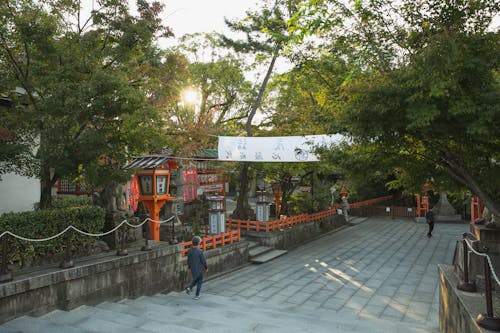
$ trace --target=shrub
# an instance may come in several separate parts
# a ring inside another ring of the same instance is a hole
[[[52,205],[55,208],[78,207],[92,205],[92,198],[91,196],[83,195],[79,196],[73,195],[58,195],[54,197],[53,196]]]
[[[105,213],[104,209],[94,206],[83,206],[79,207],[57,208],[50,209],[17,213],[8,213],[0,216],[0,228],[1,232],[7,230],[21,237],[32,239],[39,239],[50,238],[60,233],[71,224],[81,230],[90,233],[99,233],[103,230]],[[44,241],[32,241],[20,240],[11,236],[8,237],[8,263],[18,263],[21,267],[26,262],[48,257],[65,252],[66,234],[63,234],[58,237]],[[96,240],[96,237],[86,236],[74,231],[72,233],[71,250],[84,253]]]

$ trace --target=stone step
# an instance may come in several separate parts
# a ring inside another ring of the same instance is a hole
[[[270,251],[274,249],[272,247],[264,246],[257,246],[249,250],[249,254],[250,258],[253,258],[257,256]]]
[[[210,311],[215,308],[215,312],[223,310],[229,309],[233,312],[240,312],[247,313],[250,317],[254,316],[259,320],[276,325],[285,323],[289,326],[295,322],[297,327],[302,327],[304,322],[310,322],[312,317],[315,323],[320,325],[320,332],[322,327],[330,327],[348,328],[356,332],[407,332],[411,333],[416,332],[440,332],[433,330],[425,325],[416,323],[392,322],[382,319],[365,316],[358,316],[356,312],[344,311],[340,314],[324,309],[316,309],[294,305],[288,305],[247,300],[237,296],[228,297],[210,294],[202,294],[202,299],[204,302],[197,303],[197,308],[203,308],[203,311]],[[174,292],[167,295],[159,294],[152,297],[152,302],[161,302],[164,304],[176,304],[179,308],[192,306],[193,301],[187,294]],[[340,332],[346,332],[350,330],[340,330]],[[313,328],[316,325],[310,324]]]
[[[5,326],[1,326],[0,324],[0,333],[21,333],[23,332],[17,329],[11,328]]]
[[[136,299],[125,299],[119,302],[103,302],[95,307],[84,306],[68,311],[56,310],[39,318],[22,317],[0,326],[0,333],[25,332],[53,332],[86,333],[90,332],[117,333],[175,332],[182,333],[207,332],[252,332],[270,333],[319,332],[338,333],[342,332],[365,333],[393,333],[406,332],[411,333],[438,332],[438,330],[424,325],[396,322],[358,315],[355,310],[345,309],[339,312],[290,304],[284,304],[245,299],[240,296],[227,297],[203,292],[200,300],[195,300],[183,292],[173,292],[166,294],[159,294],[152,296],[142,296]]]
[[[228,330],[232,327],[224,327],[228,322],[224,320],[219,320],[219,316],[211,314],[205,311],[203,312],[197,311],[194,313],[190,309],[196,301],[191,299],[188,295],[184,296],[191,302],[190,306],[185,306],[181,308],[167,304],[162,305],[153,303],[149,298],[144,296],[134,300],[129,300],[119,303],[104,303],[97,306],[100,308],[105,308],[113,311],[135,315],[162,323],[163,327],[180,327],[190,329],[183,331],[188,332],[194,330],[218,331],[224,329]]]
[[[57,310],[43,316],[43,318],[57,324],[61,324],[73,326],[81,326],[88,318],[97,319],[127,327],[134,328],[139,328],[148,322],[146,319],[136,316],[124,313],[119,313],[107,310],[89,306],[82,306],[68,312]],[[141,332],[140,328],[135,331]]]
[[[98,309],[138,316],[146,320],[146,323],[139,328],[154,332],[166,332],[191,333],[200,332],[199,329],[200,325],[195,318],[191,321],[186,321],[186,318],[193,314],[187,309],[183,309],[179,312],[174,309],[169,313],[159,312],[157,308],[147,307],[149,308],[124,304],[107,302],[104,302],[96,306]],[[184,314],[185,311],[188,314]]]
[[[259,326],[259,330],[268,332],[281,331],[282,327],[303,332],[326,332],[325,327],[332,328],[332,332],[373,332],[378,333],[395,332],[424,333],[433,331],[423,325],[417,325],[401,323],[393,323],[382,319],[357,316],[355,312],[350,313],[346,312],[338,315],[334,312],[327,310],[307,308],[293,305],[281,305],[247,300],[236,297],[227,297],[209,294],[205,294],[200,301],[196,301],[196,308],[210,317],[215,316],[230,318],[233,322],[233,327],[238,327],[246,329],[253,327],[259,322],[268,325],[267,329]],[[188,308],[194,306],[190,297],[184,294],[171,294],[165,295],[156,295],[151,298],[151,302],[167,304],[174,304],[181,308],[184,307]],[[237,326],[243,323],[245,326]]]
[[[22,316],[8,322],[0,326],[0,332],[4,332],[2,329],[4,328],[14,330],[14,332],[31,333],[43,333],[47,332],[54,333],[86,333],[90,332],[84,329],[61,324],[55,324],[49,321],[42,318],[36,318],[28,316]],[[10,332],[6,330],[6,332]]]
[[[259,243],[256,241],[247,240],[248,244],[249,244],[248,248],[251,249],[255,248],[255,247],[259,246]]]
[[[285,250],[277,250],[275,249],[257,256],[251,259],[250,261],[254,263],[259,264],[264,263],[283,255],[288,252]]]

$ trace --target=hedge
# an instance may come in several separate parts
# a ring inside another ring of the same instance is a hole
[[[32,239],[39,239],[48,238],[59,233],[71,224],[81,230],[90,233],[101,233],[103,230],[105,213],[104,209],[96,206],[82,206],[80,207],[73,207],[57,208],[17,213],[8,213],[0,216],[0,233],[7,230],[19,236]],[[65,252],[66,234],[47,241],[37,242],[20,240],[11,236],[8,237],[8,263],[15,263],[22,267],[27,262],[32,262],[40,259],[47,258]],[[74,252],[85,253],[88,248],[97,240],[95,237],[86,236],[72,230],[71,251]]]

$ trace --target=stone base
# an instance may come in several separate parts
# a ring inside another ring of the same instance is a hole
[[[283,249],[285,250],[292,249],[304,243],[331,231],[348,225],[347,221],[344,215],[334,215],[323,219],[322,221],[305,223],[278,231],[268,232],[264,232],[246,231],[242,229],[242,235],[247,239],[258,243],[263,246],[268,246],[277,249]]]
[[[476,319],[479,314],[485,311],[485,303],[484,296],[480,293],[471,293],[458,290],[456,286],[460,282],[453,271],[453,267],[446,265],[438,265],[438,270],[440,277],[440,306],[439,313],[441,333],[455,333],[459,332],[476,333],[484,333],[485,331],[476,323]]]
[[[435,221],[438,222],[462,222],[462,216],[458,214],[456,215],[435,215]]]
[[[500,229],[489,228],[483,225],[479,225],[472,223],[471,226],[471,232],[478,240],[486,242],[492,242],[498,244],[500,244]]]
[[[494,270],[498,276],[500,272],[500,230],[488,228],[483,225],[477,225],[471,222],[470,231],[478,240],[471,243],[476,251],[483,252],[486,247],[487,249],[487,253],[491,260]],[[469,255],[469,276],[471,280],[475,280],[480,290],[484,290],[484,258],[473,254]],[[498,289],[498,285],[492,281],[492,289]]]

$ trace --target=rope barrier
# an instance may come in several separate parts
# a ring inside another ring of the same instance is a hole
[[[500,287],[500,282],[495,272],[490,258],[487,254],[478,252],[477,251],[473,249],[472,245],[470,244],[466,238],[464,238],[465,241],[467,245],[470,250],[469,253],[471,252],[477,255],[482,257],[486,257],[488,262],[489,268],[490,266],[490,271],[496,282]]]
[[[55,235],[50,237],[38,239],[28,238],[15,234],[9,231],[5,231],[0,234],[0,239],[5,235],[9,235],[13,237],[24,241],[37,242],[42,242],[51,240],[61,236],[71,229],[79,233],[87,236],[96,237],[102,237],[114,232],[120,228],[124,224],[128,225],[129,227],[136,228],[140,227],[147,222],[151,222],[161,224],[169,222],[177,216],[175,215],[166,220],[154,220],[150,218],[146,218],[144,221],[139,224],[132,224],[127,221],[129,220],[124,220],[119,224],[112,229],[106,232],[97,234],[89,233],[71,225],[67,227],[62,231]]]

